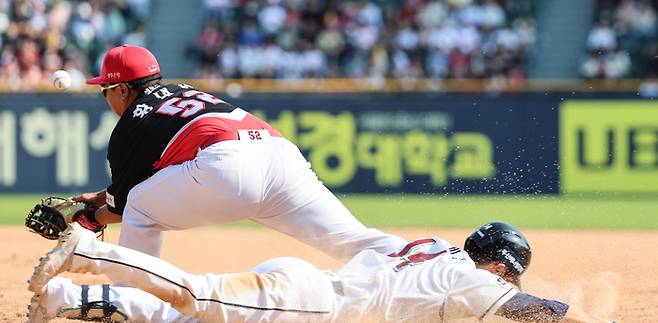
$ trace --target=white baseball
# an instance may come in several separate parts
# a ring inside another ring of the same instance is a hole
[[[56,89],[63,90],[68,89],[71,85],[71,77],[69,73],[67,71],[63,70],[56,70],[52,75],[53,85]]]

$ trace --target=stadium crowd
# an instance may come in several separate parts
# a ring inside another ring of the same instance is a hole
[[[221,77],[232,78],[248,77],[265,78],[352,77],[385,77],[476,78],[495,77],[524,78],[527,53],[535,38],[531,1],[515,0],[421,0],[387,1],[283,0],[250,1],[230,0],[204,0],[206,16],[205,25],[199,35],[194,49],[199,58],[200,66],[196,76],[211,78]]]
[[[195,43],[189,48],[199,59],[199,70],[191,77],[226,78],[387,77],[474,78],[495,77],[525,78],[524,68],[528,51],[535,38],[531,4],[522,0],[415,0],[370,2],[364,1],[311,0],[204,0],[204,26]],[[103,54],[108,48],[121,43],[144,45],[146,36],[144,25],[151,0],[66,1],[48,0],[0,0],[0,79],[9,80],[14,89],[28,89],[58,69],[66,69],[72,75],[74,87],[83,85],[84,76],[98,73]]]
[[[527,59],[536,37],[533,1],[517,0],[425,0],[365,1],[311,0],[203,0],[203,28],[187,49],[198,58],[199,68],[191,77],[214,78],[305,78],[328,77],[415,78],[490,78],[525,79]],[[7,80],[15,89],[28,89],[58,69],[65,69],[72,74],[74,86],[82,86],[85,76],[98,73],[103,52],[119,43],[145,45],[145,22],[152,0],[0,0],[0,79]],[[657,0],[600,0],[595,23],[587,38],[586,51],[580,67],[584,78],[658,78]]]
[[[118,43],[145,45],[144,23],[151,0],[100,0],[78,1],[36,0],[0,0],[0,79],[9,80],[13,89],[29,89],[43,79],[48,79],[53,71],[64,68],[72,75],[73,87],[83,86],[85,77],[98,72],[102,58],[101,54]]]
[[[612,78],[653,78],[658,77],[658,50],[656,1],[648,0],[601,0],[594,25],[588,36],[586,45],[587,53],[584,58],[581,67],[581,73],[583,77],[591,79]]]

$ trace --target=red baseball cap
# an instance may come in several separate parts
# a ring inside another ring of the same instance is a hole
[[[139,46],[123,45],[111,49],[106,54],[103,61],[100,76],[91,78],[86,80],[87,84],[97,85],[107,83],[118,83],[127,82],[160,73],[160,68],[155,56],[147,49]]]

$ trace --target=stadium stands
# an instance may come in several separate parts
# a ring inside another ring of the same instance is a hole
[[[69,1],[29,0],[0,0],[0,79],[9,80],[12,88],[19,90],[30,89],[43,79],[48,79],[53,71],[60,69],[67,69],[72,76],[74,88],[82,86],[85,76],[98,72],[104,51],[118,43],[145,45],[144,23],[151,0]]]
[[[586,78],[594,79],[601,78],[655,78],[658,74],[658,50],[656,1],[648,0],[602,0],[599,4],[595,23],[587,39],[586,48],[587,52],[581,65],[581,75]]]
[[[528,73],[527,67],[540,26],[536,26],[537,3],[525,0],[407,0],[385,1],[289,0],[201,0],[189,3],[199,5],[201,25],[199,33],[182,46],[198,64],[198,68],[186,76],[208,80],[228,78],[281,79],[330,78],[407,79],[424,78],[439,80],[477,79],[523,83]],[[86,76],[98,73],[104,50],[119,43],[145,45],[147,36],[145,22],[152,0],[0,0],[0,80],[4,89],[29,90],[57,69],[66,69],[72,74],[74,87],[81,87]],[[596,18],[583,49],[580,73],[585,79],[650,78],[658,76],[657,0],[600,0],[596,9]]]
[[[361,2],[309,0],[263,1],[205,0],[203,9],[205,25],[191,48],[199,60],[199,69],[192,77],[214,78],[223,77],[246,78],[370,77],[381,78],[479,78],[496,77],[525,78],[524,66],[535,35],[531,8],[527,1],[463,0],[432,1],[412,0],[401,2]],[[48,78],[52,71],[65,68],[73,75],[74,86],[80,86],[85,75],[97,73],[103,52],[109,47],[119,43],[144,44],[146,36],[144,22],[150,4],[149,0],[76,1],[22,0],[0,0],[0,79],[11,81],[15,89],[29,89],[40,80]]]
[[[361,77],[432,78],[481,78],[494,77],[525,78],[525,65],[528,52],[535,38],[531,1],[514,0],[502,1],[491,0],[375,1],[272,0],[241,3],[229,0],[205,0],[205,25],[195,47],[200,63],[196,76],[207,78],[221,77],[234,78],[248,77],[265,78]]]

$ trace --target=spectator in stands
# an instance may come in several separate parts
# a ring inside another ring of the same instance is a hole
[[[239,77],[239,57],[237,52],[237,48],[234,42],[227,42],[219,55],[218,59],[221,72],[221,75],[226,78],[235,78]]]
[[[605,52],[610,51],[616,48],[617,44],[616,36],[614,30],[607,21],[599,21],[597,24],[590,32],[587,39],[587,48],[592,51],[600,51]]]
[[[649,77],[656,74],[651,70],[655,63],[650,50],[658,44],[656,29],[658,27],[655,3],[649,0],[622,0],[616,1],[601,2],[596,16],[598,21],[590,32],[586,44],[588,53],[581,64],[581,75],[587,78],[623,78],[627,77],[636,78]]]
[[[214,20],[209,20],[197,38],[197,44],[200,68],[203,71],[212,75],[216,65],[217,57],[220,53],[223,43],[224,37],[222,33],[220,32],[218,23]]]
[[[339,62],[340,56],[345,47],[345,41],[339,27],[339,17],[335,11],[328,11],[323,16],[324,28],[319,32],[314,45],[325,54],[327,69],[325,72],[326,76],[335,77],[339,75]]]
[[[605,70],[604,61],[599,52],[593,51],[583,60],[581,64],[580,71],[582,76],[589,79],[596,79],[605,77]]]

